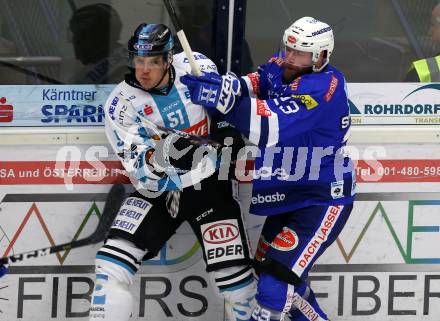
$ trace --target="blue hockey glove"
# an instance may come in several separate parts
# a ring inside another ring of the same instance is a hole
[[[207,73],[199,77],[188,74],[181,77],[180,79],[189,89],[192,102],[208,108],[215,108],[219,111],[224,114],[228,113],[232,108],[238,99],[241,93],[241,85],[238,77],[233,73],[229,71],[224,77],[212,72],[211,73]]]
[[[6,266],[2,265],[0,267],[0,278],[4,276],[8,271],[8,268]]]
[[[258,66],[258,73],[260,74],[259,91],[260,92],[259,99],[266,99],[273,98],[271,93],[276,93],[282,86],[282,79],[283,69],[282,64],[283,60],[280,58],[275,58],[273,57],[265,64]]]

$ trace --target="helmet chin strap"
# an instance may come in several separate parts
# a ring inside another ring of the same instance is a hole
[[[169,67],[165,70],[161,80],[152,88],[145,91],[149,92],[153,94],[166,95],[167,95],[171,89],[174,83],[175,77],[175,72],[173,67],[172,64],[169,64]],[[165,76],[168,71],[169,75],[169,80],[167,84],[161,87],[158,87],[158,86]]]
[[[320,54],[318,54],[316,59],[313,62],[313,71],[316,72],[320,72],[326,67],[329,62],[329,60],[327,56],[327,51],[322,51],[324,52],[323,61],[321,67],[319,67],[318,69],[317,64],[319,60]]]
[[[165,57],[164,55],[164,60],[165,58],[167,62],[167,66],[164,71],[160,80],[150,89],[146,91],[161,92],[161,90],[163,88],[158,88],[159,85],[165,77],[167,73],[170,75],[170,78],[167,85],[163,86],[165,87],[168,86],[173,83],[174,83],[174,79],[172,70],[171,65],[172,67],[172,53],[171,55],[169,51]],[[165,91],[168,93],[169,89]]]
[[[161,78],[160,79],[151,89],[157,89],[157,88],[162,81],[165,77],[168,72],[169,72],[170,68],[170,64],[168,62],[167,65],[168,63],[167,69],[166,67]]]

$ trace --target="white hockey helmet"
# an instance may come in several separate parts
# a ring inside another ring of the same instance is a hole
[[[311,17],[302,17],[296,21],[289,27],[285,31],[283,37],[283,43],[284,49],[287,47],[300,51],[311,52],[312,54],[313,71],[318,72],[322,70],[329,62],[334,46],[334,38],[332,28],[327,24]],[[325,60],[322,66],[319,68],[315,67],[321,52],[326,51]]]

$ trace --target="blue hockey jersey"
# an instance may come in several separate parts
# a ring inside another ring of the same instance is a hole
[[[258,152],[254,152],[255,166],[253,173],[253,189],[250,212],[259,215],[274,215],[313,205],[341,205],[353,202],[355,182],[353,164],[344,152],[350,126],[349,110],[345,79],[341,72],[329,64],[322,72],[307,74],[297,78],[291,83],[266,93],[260,93],[260,73],[253,73],[241,78],[242,88],[242,96],[240,100],[229,113],[225,115],[225,120],[236,126],[250,141],[258,147]],[[269,97],[265,101],[257,97]]]

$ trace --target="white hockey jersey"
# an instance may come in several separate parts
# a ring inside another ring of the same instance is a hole
[[[156,94],[134,87],[123,81],[116,86],[105,103],[105,127],[106,135],[113,149],[120,159],[134,187],[154,191],[176,190],[194,185],[215,172],[217,157],[210,152],[197,167],[187,171],[169,168],[165,171],[154,164],[146,163],[145,158],[148,153],[152,153],[159,140],[165,137],[163,128],[181,131],[200,136],[205,136],[209,135],[210,119],[203,106],[193,104],[189,98],[189,92],[186,86],[180,82],[180,76],[190,72],[190,66],[184,53],[173,55],[173,65],[176,73],[173,86],[167,95]],[[218,72],[215,64],[202,54],[194,53],[195,58],[202,71]]]

